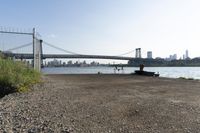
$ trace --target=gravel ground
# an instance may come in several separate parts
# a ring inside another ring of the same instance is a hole
[[[156,133],[174,132],[185,133],[200,133],[200,81],[179,79],[173,79],[149,77],[145,77],[133,75],[48,75],[43,78],[44,83],[33,86],[30,92],[21,94],[19,93],[10,94],[0,99],[0,132],[11,133],[9,132],[19,133],[23,132],[34,133],[38,133],[42,132],[49,133],[53,132],[64,133],[125,133],[147,133],[151,132]]]

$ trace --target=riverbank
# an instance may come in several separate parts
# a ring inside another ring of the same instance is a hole
[[[195,80],[175,79],[147,77],[132,75],[91,75],[46,75],[43,79],[44,83],[40,83],[33,87],[32,91],[20,94],[21,93],[16,93],[6,96],[0,100],[0,132],[38,132],[72,132],[76,133],[89,132],[116,132],[173,132],[200,132],[200,96],[200,81]]]

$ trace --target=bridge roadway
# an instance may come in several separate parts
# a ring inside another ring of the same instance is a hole
[[[79,55],[63,54],[43,54],[42,57],[42,59],[55,58],[78,58],[93,59],[106,59],[121,60],[131,60],[135,58],[130,57],[114,56],[98,55]],[[3,53],[5,56],[10,57],[14,57],[16,59],[33,59],[33,54],[23,53]]]

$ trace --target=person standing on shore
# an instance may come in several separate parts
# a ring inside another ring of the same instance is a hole
[[[140,64],[140,71],[143,71],[144,67],[144,64]]]

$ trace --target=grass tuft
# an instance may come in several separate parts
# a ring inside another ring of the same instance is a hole
[[[27,67],[26,65],[21,62],[15,62],[9,59],[4,59],[0,58],[0,95],[1,97],[10,93],[15,92],[23,92],[28,91],[29,86],[35,83],[39,82],[40,78],[40,74],[41,73],[37,72],[31,68]]]

